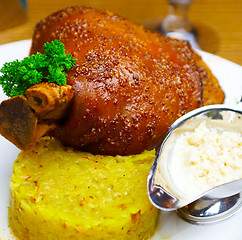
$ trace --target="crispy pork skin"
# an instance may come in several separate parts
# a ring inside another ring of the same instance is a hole
[[[114,155],[118,154],[123,155],[135,154],[156,147],[164,137],[170,125],[179,117],[203,104],[203,82],[210,82],[205,64],[198,64],[203,61],[191,48],[187,42],[175,40],[146,30],[141,26],[136,25],[125,19],[109,12],[96,10],[88,7],[70,7],[52,14],[37,24],[33,38],[31,54],[44,51],[43,44],[56,39],[60,40],[65,46],[67,55],[69,52],[77,61],[77,65],[68,72],[67,82],[73,87],[75,94],[67,118],[49,134],[56,137],[65,145],[88,151],[93,153]],[[213,81],[209,91],[216,85],[221,94],[220,98],[215,97],[214,103],[219,103],[223,101],[223,93],[216,80],[212,75]],[[209,92],[213,98],[215,93]]]

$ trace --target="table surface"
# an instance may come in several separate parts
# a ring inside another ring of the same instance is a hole
[[[117,1],[109,0],[56,0],[52,1],[48,0],[28,0],[27,14],[26,19],[21,11],[21,4],[15,3],[19,0],[1,0],[2,8],[0,5],[0,44],[32,38],[34,26],[43,18],[49,14],[67,6],[78,5],[87,5],[95,8],[112,11],[125,17],[138,24],[143,24],[149,27],[159,22],[166,14],[168,10],[168,5],[167,0],[121,0]],[[206,51],[213,53],[236,63],[242,65],[242,0],[195,0],[190,8],[189,18],[194,25],[198,30],[198,36],[201,36],[200,46]],[[9,28],[1,31],[1,25]],[[22,22],[20,25],[14,26],[15,22]],[[17,7],[12,11],[12,6]],[[11,26],[10,22],[14,23]]]

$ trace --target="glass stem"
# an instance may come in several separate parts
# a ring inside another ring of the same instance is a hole
[[[188,10],[190,6],[190,2],[188,3],[181,3],[173,1],[170,1],[169,6],[169,12],[165,19],[164,20],[162,26],[163,31],[166,33],[170,32],[181,31],[192,32],[192,26],[188,18]]]

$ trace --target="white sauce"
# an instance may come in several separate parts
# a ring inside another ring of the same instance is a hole
[[[155,183],[157,183],[163,187],[168,191],[179,198],[188,199],[194,198],[204,192],[212,188],[225,183],[242,178],[242,133],[234,131],[234,129],[228,128],[226,124],[221,124],[221,120],[212,120],[207,118],[202,120],[189,120],[188,124],[174,132],[167,141],[163,148],[163,150],[159,160],[155,179]],[[238,126],[242,130],[242,126]]]

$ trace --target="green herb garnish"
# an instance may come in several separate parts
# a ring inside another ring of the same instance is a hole
[[[0,72],[3,74],[0,78],[0,83],[2,86],[4,92],[7,96],[11,97],[19,95],[24,95],[27,89],[32,86],[43,81],[53,82],[59,85],[66,85],[66,79],[67,73],[63,70],[69,70],[75,65],[76,61],[72,58],[71,54],[65,54],[64,44],[57,40],[44,44],[45,54],[37,53],[25,58],[21,61],[16,60],[9,63],[5,63]]]

